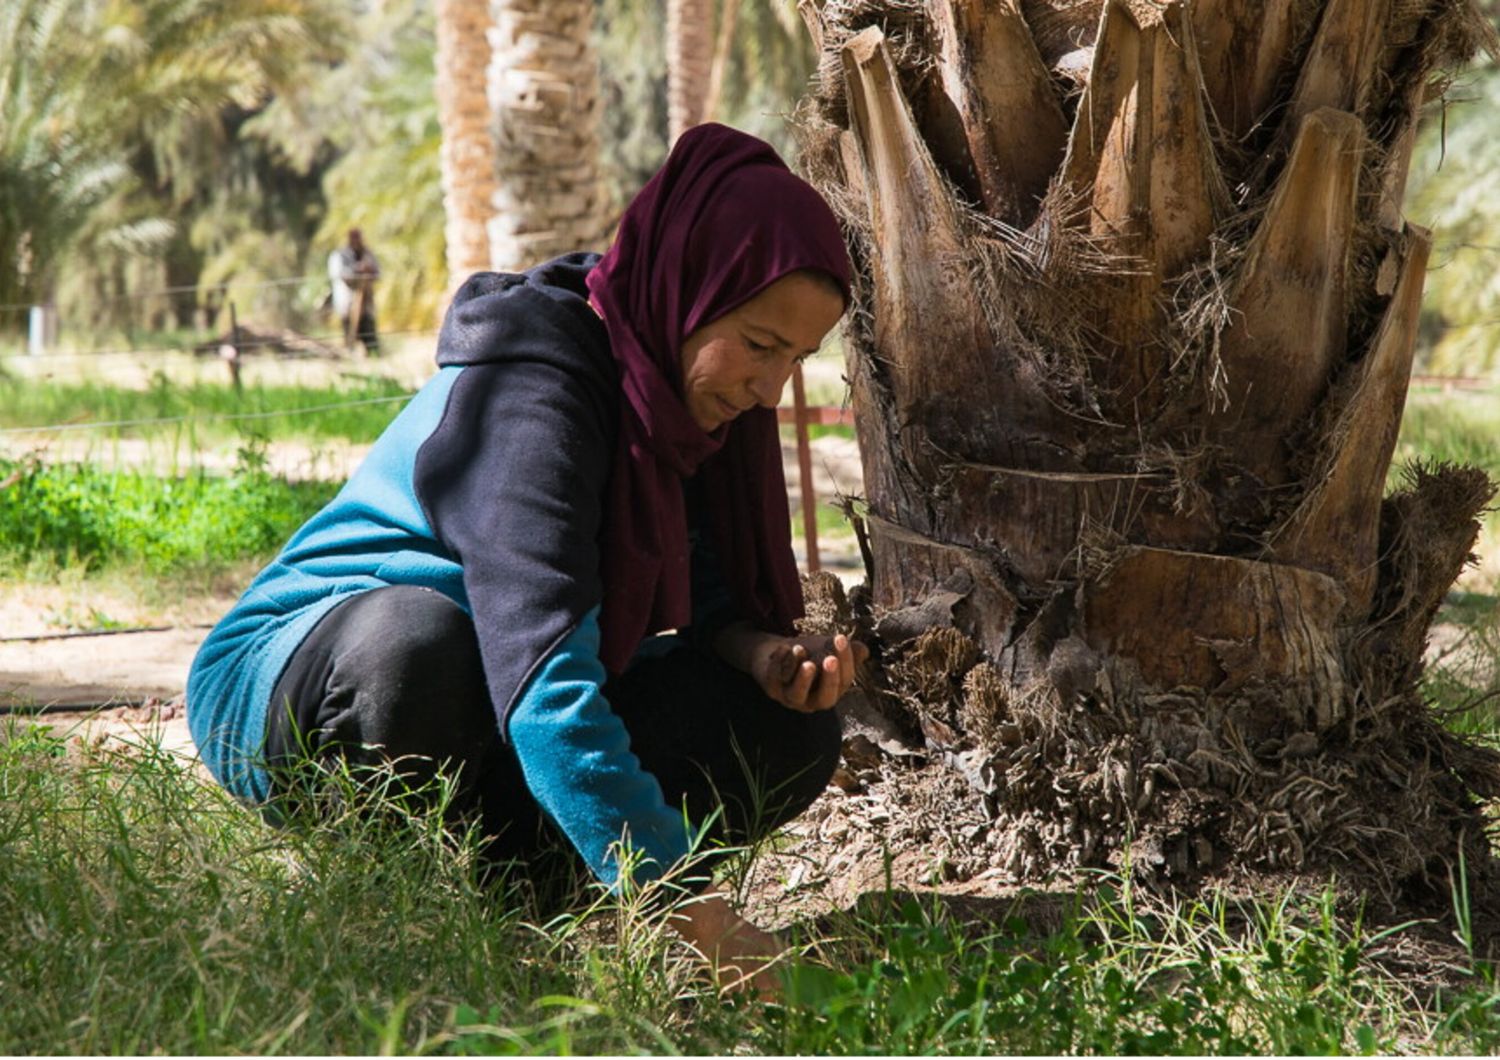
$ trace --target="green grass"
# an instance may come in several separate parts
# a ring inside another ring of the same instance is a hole
[[[0,429],[38,428],[46,426],[186,419],[186,423],[146,424],[106,429],[97,437],[179,435],[198,445],[239,436],[241,423],[253,423],[256,432],[280,439],[373,441],[402,407],[401,399],[410,389],[396,380],[369,375],[339,386],[249,385],[241,393],[220,382],[179,383],[158,372],[149,388],[138,389],[93,382],[34,382],[0,387]]]
[[[1393,482],[1401,464],[1414,459],[1435,460],[1478,466],[1500,480],[1500,396],[1490,392],[1450,394],[1418,390],[1410,395],[1398,443],[1392,474]]]
[[[45,464],[37,460],[0,460],[0,565],[15,573],[40,564],[48,568],[79,566],[92,570],[130,565],[157,576],[216,570],[248,558],[268,558],[337,491],[337,483],[289,482],[267,472],[262,450],[252,443],[241,450],[237,469],[231,475],[215,475],[199,470],[175,477],[130,470],[103,470],[88,464]]]
[[[395,816],[345,790],[342,814],[295,831],[276,831],[170,756],[148,746],[130,752],[77,746],[13,718],[0,739],[0,919],[0,1050],[9,1053],[629,1053],[1311,1053],[1431,1050],[1485,1052],[1500,1046],[1500,998],[1487,965],[1475,961],[1445,993],[1415,995],[1372,958],[1392,937],[1335,916],[1332,897],[1283,898],[1244,908],[1222,899],[1148,908],[1119,881],[1103,877],[1064,904],[1050,929],[1031,926],[1026,899],[995,906],[986,922],[961,921],[939,901],[886,892],[798,933],[818,953],[788,959],[781,1004],[720,1000],[660,924],[601,897],[545,919],[525,891],[473,883],[471,843],[450,838],[433,812]]]
[[[1482,592],[1453,590],[1436,620],[1454,631],[1445,640],[1439,657],[1429,666],[1424,678],[1424,692],[1453,729],[1467,734],[1490,737],[1500,731],[1500,614],[1491,577],[1480,578]],[[1450,462],[1478,466],[1500,483],[1500,397],[1488,392],[1472,393],[1413,390],[1409,400],[1388,484],[1392,489],[1400,484],[1401,465],[1417,460]],[[1500,511],[1492,510],[1480,516],[1484,529],[1477,547],[1486,572],[1495,570],[1494,558],[1485,554],[1500,546]]]
[[[808,430],[809,440],[815,440],[826,437],[833,437],[848,440],[854,440],[856,436],[854,427],[841,424],[808,424]]]
[[[1423,693],[1451,730],[1476,737],[1493,746],[1500,742],[1500,601],[1488,594],[1451,591],[1436,620],[1445,627],[1435,657],[1431,658],[1423,678]]]
[[[1177,1053],[1494,1052],[1500,1048],[1500,992],[1492,966],[1469,951],[1441,990],[1394,977],[1379,958],[1415,927],[1387,934],[1336,908],[1331,895],[1278,896],[1245,905],[1215,895],[1171,905],[1137,896],[1117,878],[1100,877],[1056,905],[1041,897],[988,904],[983,923],[962,919],[939,898],[886,893],[794,931],[782,1004],[720,1000],[664,926],[592,893],[568,913],[543,912],[523,889],[474,883],[472,846],[450,838],[434,816],[347,812],[303,831],[276,831],[173,758],[149,747],[130,753],[72,745],[12,717],[0,743],[0,1050],[9,1053],[629,1053]],[[267,473],[262,442],[249,442],[232,474],[163,475],[24,461],[0,462],[0,570],[131,567],[159,580],[266,558],[338,487],[285,481]],[[31,386],[0,394],[0,422],[198,416],[192,430],[234,437],[238,428],[211,422],[232,410],[297,408],[396,392],[395,384],[371,383],[368,389],[251,388],[240,404],[225,387],[158,385],[156,391]],[[1428,672],[1426,690],[1464,732],[1494,733],[1500,617],[1488,594],[1452,595],[1442,617],[1462,629],[1463,647]],[[1470,398],[1414,394],[1398,456],[1472,461],[1500,475],[1500,412]],[[278,436],[306,430],[359,441],[374,437],[400,405],[391,403],[317,416],[280,416],[258,426]],[[843,528],[842,514],[822,505],[820,531]],[[1453,902],[1466,940],[1467,897],[1458,885]]]
[[[817,531],[821,539],[846,538],[853,534],[853,528],[842,509],[825,500],[820,500],[815,509]],[[799,495],[793,492],[791,508],[792,532],[794,539],[801,541],[804,535],[803,516],[799,500]]]

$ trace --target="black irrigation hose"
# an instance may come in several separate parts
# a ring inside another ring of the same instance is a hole
[[[123,700],[113,699],[101,702],[72,704],[68,703],[34,704],[0,704],[0,717],[16,715],[30,717],[38,717],[51,714],[78,713],[90,714],[128,708],[139,708],[154,705],[165,705],[167,701],[158,696],[141,699]]]
[[[176,626],[148,626],[29,635],[5,636],[0,638],[0,643],[16,643],[49,641],[142,633],[164,632],[191,629],[212,629],[213,623],[198,623]]]
[[[166,701],[161,696],[151,696],[141,699],[112,699],[100,702],[36,704],[0,704],[0,716],[22,715],[32,717],[63,713],[92,713],[129,708],[136,709],[152,705],[164,705]],[[212,623],[196,623],[176,626],[154,626],[32,635],[0,637],[0,643],[37,642],[141,633],[211,629]]]

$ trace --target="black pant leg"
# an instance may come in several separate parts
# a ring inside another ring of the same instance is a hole
[[[513,751],[499,739],[472,619],[443,594],[421,587],[393,586],[361,593],[334,607],[303,641],[278,682],[268,714],[266,752],[275,797],[293,795],[291,766],[302,758],[325,759],[337,756],[353,766],[392,764],[413,787],[431,781],[442,762],[459,780],[451,811],[455,819],[468,819],[476,813],[488,841],[482,856],[495,861],[525,858],[556,846],[556,832],[528,790]]]
[[[367,295],[365,307],[358,322],[358,337],[369,356],[375,356],[379,354],[379,341],[376,320],[374,312],[370,305],[370,296]]]
[[[767,698],[749,676],[686,643],[662,656],[639,658],[626,673],[607,683],[605,693],[630,732],[632,751],[659,781],[669,806],[686,805],[692,819],[701,822],[718,812],[712,835],[733,846],[755,842],[802,813],[822,793],[838,762],[841,729],[834,711],[807,713],[791,710]]]
[[[301,758],[339,756],[354,766],[392,763],[415,785],[432,778],[439,762],[459,773],[455,815],[478,814],[483,834],[492,837],[481,855],[489,862],[524,861],[533,877],[577,877],[584,871],[577,855],[530,794],[512,747],[499,739],[471,618],[450,600],[430,589],[396,586],[360,593],[331,610],[298,648],[277,685],[267,723],[267,756],[276,796],[290,795],[284,769]],[[713,836],[732,846],[756,841],[802,813],[822,791],[839,758],[839,725],[832,710],[805,715],[769,700],[748,676],[686,644],[661,657],[643,657],[603,689],[630,734],[632,751],[660,783],[669,806],[685,805],[694,821],[714,819]]]
[[[435,591],[409,586],[391,586],[354,595],[327,613],[294,654],[274,689],[267,725],[267,761],[273,767],[295,760],[305,751],[310,758],[337,754],[352,764],[369,765],[395,760],[401,773],[418,784],[433,777],[439,762],[449,761],[456,768],[477,762],[495,728],[472,625],[458,605]]]

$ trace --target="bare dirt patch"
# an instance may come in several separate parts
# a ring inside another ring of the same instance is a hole
[[[120,589],[68,579],[53,585],[20,584],[0,587],[0,687],[0,710],[17,717],[34,715],[55,732],[84,742],[113,741],[127,745],[154,744],[191,758],[196,757],[180,703],[192,657],[207,630],[201,626],[226,608],[233,598],[217,595],[184,598],[162,605],[144,603]],[[77,636],[79,631],[103,620],[112,625],[170,627],[157,632]]]

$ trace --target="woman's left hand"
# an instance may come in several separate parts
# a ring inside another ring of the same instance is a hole
[[[719,651],[732,664],[750,674],[768,697],[791,709],[810,713],[830,709],[847,693],[855,678],[857,667],[869,657],[869,650],[864,644],[843,634],[831,637],[820,635],[784,637],[742,627],[725,632],[719,643]]]

